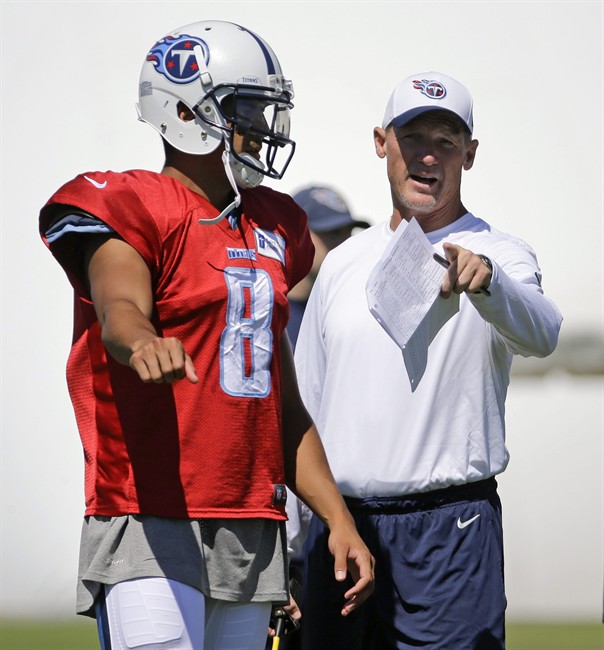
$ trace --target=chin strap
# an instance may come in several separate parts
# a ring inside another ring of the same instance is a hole
[[[262,181],[264,177],[261,172],[245,164],[241,161],[234,158],[230,152],[230,145],[227,139],[225,139],[225,149],[222,154],[222,160],[226,175],[235,193],[234,201],[227,206],[217,217],[209,219],[198,219],[198,223],[206,225],[212,225],[217,223],[230,214],[232,210],[238,207],[241,202],[241,198],[239,190],[240,187],[245,189],[257,187]],[[260,161],[256,161],[248,154],[240,154],[241,159],[248,157],[257,165],[261,165]]]
[[[241,202],[241,197],[230,164],[230,146],[227,140],[225,138],[225,149],[222,154],[222,160],[227,177],[235,193],[235,198],[219,215],[213,218],[206,219],[202,218],[198,219],[198,223],[202,225],[213,225],[219,222],[231,213],[231,211],[239,206]]]

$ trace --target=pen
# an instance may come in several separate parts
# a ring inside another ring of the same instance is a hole
[[[448,268],[450,265],[449,261],[437,253],[435,251],[433,254],[433,259],[445,268]],[[487,296],[491,295],[488,289],[482,287],[477,293],[481,293]]]

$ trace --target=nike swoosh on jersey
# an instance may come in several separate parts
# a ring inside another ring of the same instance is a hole
[[[102,183],[100,183],[93,179],[85,175],[84,174],[84,178],[88,181],[94,186],[98,189],[104,189],[107,185],[107,180],[106,180]]]
[[[473,517],[467,520],[462,522],[460,518],[458,516],[457,522],[457,526],[459,529],[463,529],[468,526],[480,517],[480,514],[478,514]]]

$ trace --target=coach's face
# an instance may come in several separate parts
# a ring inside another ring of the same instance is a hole
[[[457,214],[457,209],[461,204],[460,193],[462,170],[469,170],[473,165],[478,141],[474,140],[460,127],[457,119],[442,111],[431,111],[418,117],[401,127],[377,128],[373,131],[377,156],[387,159],[387,170],[394,206],[402,218],[408,219],[415,215],[421,223],[422,216],[431,215],[447,222],[452,221],[451,214]],[[443,227],[444,222],[435,226]]]

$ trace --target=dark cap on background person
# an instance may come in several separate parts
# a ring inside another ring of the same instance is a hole
[[[456,115],[463,123],[471,135],[473,131],[473,100],[468,90],[458,81],[442,73],[432,71],[414,74],[402,80],[393,91],[388,102],[382,124],[382,128],[386,128],[391,124],[396,127],[401,127],[422,113],[433,110],[444,110]]]
[[[353,217],[345,201],[340,194],[331,188],[323,186],[312,186],[299,191],[293,195],[293,199],[307,213],[309,229],[317,233],[332,231],[348,226],[352,228],[366,228],[370,226],[369,222]]]

